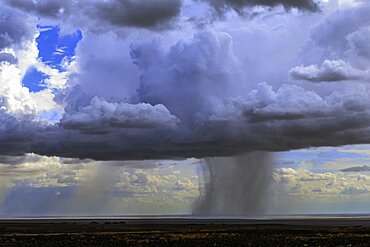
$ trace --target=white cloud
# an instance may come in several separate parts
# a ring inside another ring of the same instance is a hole
[[[21,71],[16,65],[3,62],[0,65],[0,86],[1,108],[10,113],[17,114],[34,114],[36,107],[32,101],[32,98],[28,88],[22,86],[21,83]]]
[[[14,64],[11,64],[7,62],[0,62],[0,103],[2,108],[9,114],[14,114],[19,116],[26,115],[31,118],[48,122],[54,122],[58,121],[64,109],[54,101],[54,94],[51,89],[55,89],[57,87],[51,86],[39,92],[33,93],[25,86],[22,83],[23,78],[29,68],[42,63],[37,60],[38,52],[37,45],[34,39],[26,44],[24,47],[18,50],[12,50],[18,62]],[[47,73],[50,77],[52,81],[54,77],[63,76],[59,73],[53,71],[54,74],[50,73]],[[41,66],[47,68],[46,64]]]
[[[346,62],[342,60],[325,60],[320,68],[316,65],[305,66],[301,65],[294,68],[290,70],[290,75],[296,80],[304,80],[314,82],[333,82],[349,80],[360,80],[365,81],[369,80],[369,74],[367,71],[363,71],[359,69],[356,69]]]
[[[370,193],[370,173],[363,174],[335,172],[319,173],[312,172],[306,169],[280,168],[276,168],[273,174],[274,182],[278,185],[275,189],[275,193],[282,195],[294,197],[307,197],[313,200],[324,199],[339,199],[343,196],[350,197]]]

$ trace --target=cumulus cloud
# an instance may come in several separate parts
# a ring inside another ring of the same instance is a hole
[[[370,46],[367,41],[370,37],[370,27],[365,27],[367,28],[362,28],[348,35],[346,38],[349,42],[350,50],[358,56],[361,57],[369,59],[370,55]]]
[[[75,185],[79,183],[79,180],[83,179],[84,174],[83,170],[90,161],[71,162],[67,165],[63,165],[59,157],[47,157],[34,154],[28,154],[24,156],[0,156],[1,163],[0,164],[0,177],[9,177],[14,187],[23,180],[23,184],[32,187],[53,187]],[[45,173],[47,173],[48,177],[45,177]]]
[[[277,194],[282,195],[289,195],[293,197],[303,197],[313,199],[321,198],[332,199],[338,199],[343,195],[348,197],[362,194],[367,195],[370,191],[370,176],[363,174],[358,174],[349,172],[347,173],[338,172],[334,173],[323,173],[313,172],[306,169],[280,168],[275,168],[273,174],[274,182],[277,186],[275,189]]]
[[[37,27],[37,19],[33,16],[5,6],[1,2],[0,7],[0,69],[0,111],[2,125],[7,123],[8,131],[5,131],[8,137],[14,133],[14,127],[19,125],[36,126],[35,120],[39,120],[41,125],[45,122],[49,123],[54,121],[51,116],[60,114],[63,108],[55,103],[52,89],[56,89],[56,81],[62,81],[61,77],[68,72],[58,73],[37,59],[39,51],[37,45],[36,38],[38,34]],[[23,84],[23,79],[31,67],[37,67],[51,77],[47,80],[48,88],[42,91],[33,93],[28,87]]]
[[[46,155],[51,155],[102,160],[113,159],[158,159],[236,155],[247,151],[260,150],[274,151],[325,145],[339,145],[351,143],[364,143],[369,141],[367,120],[370,116],[367,106],[369,102],[369,92],[367,88],[360,85],[347,89],[338,89],[327,95],[322,95],[298,85],[285,84],[275,89],[266,83],[259,84],[256,89],[246,93],[242,89],[239,73],[241,64],[233,50],[231,36],[226,33],[211,31],[197,33],[193,38],[180,41],[167,48],[157,39],[152,42],[135,42],[131,47],[131,56],[140,73],[138,91],[129,98],[114,99],[109,97],[111,89],[102,87],[99,98],[81,86],[70,88],[61,97],[66,112],[59,125],[45,127],[37,126],[37,122],[27,123],[15,118],[12,125],[24,127],[13,128],[12,135],[6,135],[8,141],[20,134],[21,129],[32,135],[26,133],[13,152],[34,152]],[[9,129],[9,124],[4,126],[4,134]],[[3,153],[10,154],[10,149]]]
[[[37,55],[37,45],[33,37],[30,41],[25,42],[22,48],[16,49],[8,48],[7,51],[16,60],[11,63],[4,61],[0,62],[0,107],[4,113],[12,114],[18,117],[23,116],[29,119],[35,119],[44,120],[43,114],[52,114],[54,111],[57,114],[62,111],[62,107],[57,105],[54,101],[54,95],[51,90],[47,89],[39,92],[33,93],[27,87],[23,85],[22,81],[29,68],[34,64],[38,64]],[[58,77],[56,72],[50,76],[50,84],[54,86],[55,77]],[[45,69],[49,67],[42,65]]]
[[[135,37],[120,36],[113,32],[98,33],[84,32],[84,36],[76,51],[76,57],[61,83],[54,83],[47,93],[31,93],[21,83],[24,73],[30,64],[37,64],[37,47],[34,40],[30,42],[30,49],[22,49],[22,54],[28,54],[32,59],[22,57],[19,50],[13,52],[18,63],[3,62],[0,75],[1,113],[1,142],[8,144],[0,147],[2,154],[11,155],[32,152],[41,154],[102,160],[139,159],[162,159],[215,156],[228,156],[256,150],[274,151],[315,146],[366,143],[370,141],[369,90],[364,81],[367,71],[350,56],[366,58],[362,41],[367,32],[368,19],[359,8],[321,17],[304,16],[314,23],[320,18],[320,22],[296,44],[295,34],[300,34],[299,26],[291,24],[297,16],[289,14],[272,18],[281,21],[285,18],[284,25],[267,29],[268,20],[256,20],[262,27],[234,29],[228,33],[219,30],[228,30],[227,22],[202,30],[186,29],[155,34],[135,28]],[[73,14],[74,9],[57,2],[41,1],[28,2],[18,0],[7,4],[14,3],[13,8],[30,8],[41,15],[39,8],[46,7],[43,15],[61,19],[56,12],[68,16]],[[299,48],[311,46],[321,51],[310,64],[303,60],[309,55],[302,55],[301,63],[314,65],[294,67],[295,53]],[[64,113],[62,118],[48,124],[40,121],[40,110],[57,109]],[[136,8],[147,8],[145,2],[110,1],[90,3],[89,12],[99,5],[124,6],[131,4]],[[341,24],[345,16],[349,16],[354,25],[347,25],[342,34],[332,39],[323,32]],[[282,50],[270,48],[266,51],[266,46],[274,47],[290,32],[289,39],[280,48],[294,44],[294,52],[281,60]],[[349,86],[345,83],[308,83],[335,80],[357,80],[357,84]],[[271,3],[285,4],[286,8],[303,8],[304,4],[299,6],[287,1]],[[268,67],[274,65],[278,57],[283,65],[271,72]],[[292,82],[288,76],[291,67],[292,78],[309,82]],[[270,42],[258,42],[261,36]],[[87,7],[87,2],[73,2]],[[166,0],[153,3],[162,6]],[[257,2],[245,2],[246,7]],[[239,38],[247,33],[248,38]],[[264,78],[274,80],[262,82]],[[121,25],[113,22],[109,25]],[[258,77],[252,71],[258,71]]]
[[[314,82],[333,82],[338,81],[353,80],[366,79],[367,72],[354,68],[349,64],[342,60],[325,60],[320,68],[316,65],[305,66],[301,65],[294,68],[290,71],[292,78],[298,80],[304,80]]]
[[[312,26],[310,37],[305,46],[303,47],[301,57],[305,64],[321,63],[325,60],[342,60],[347,61],[353,65],[358,63],[359,57],[354,53],[358,53],[356,46],[362,46],[358,49],[366,49],[366,46],[361,45],[360,40],[366,37],[366,30],[370,23],[370,18],[367,13],[369,12],[370,8],[369,4],[363,3],[358,6],[350,8],[346,8],[340,11],[336,11],[321,20]]]
[[[71,114],[66,114],[61,120],[61,124],[63,128],[80,130],[84,132],[96,133],[108,131],[115,128],[158,128],[175,127],[178,119],[174,116],[162,105],[157,105],[153,106],[149,104],[142,103],[136,105],[124,103],[110,103],[101,99],[94,97],[89,106],[81,108],[77,113]]]
[[[164,104],[169,110],[183,121],[193,121],[199,111],[205,114],[210,111],[221,98],[229,96],[233,93],[234,87],[238,74],[239,65],[232,48],[232,40],[231,36],[225,33],[211,31],[196,33],[191,41],[179,41],[167,51],[160,50],[161,44],[156,41],[148,43],[139,43],[132,45],[131,54],[133,61],[138,67],[142,74],[139,87],[137,91],[140,100],[154,104]]]
[[[20,45],[24,42],[30,40],[34,36],[36,28],[34,25],[34,18],[26,14],[16,11],[10,9],[2,4],[0,4],[0,51],[5,48],[12,47],[16,45]]]
[[[245,100],[239,101],[239,108],[243,111],[243,115],[251,122],[258,122],[268,120],[291,120],[308,117],[321,114],[319,109],[325,114],[325,108],[328,110],[325,100],[315,93],[311,91],[308,91],[301,87],[294,85],[284,85],[275,92],[269,84],[262,83],[258,85],[257,89],[251,91],[248,95]]]
[[[309,39],[302,49],[300,57],[303,64],[313,64],[309,66],[299,66],[291,70],[293,78],[306,80],[316,82],[322,81],[357,80],[368,80],[369,52],[369,48],[365,41],[369,35],[370,18],[367,14],[370,9],[370,5],[363,2],[356,7],[346,8],[340,11],[336,11],[312,26]]]

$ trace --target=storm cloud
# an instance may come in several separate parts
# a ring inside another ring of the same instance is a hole
[[[33,25],[21,34],[12,31],[14,25],[4,25],[4,33],[11,37],[3,45],[14,58],[6,58],[1,62],[0,81],[0,154],[10,156],[34,153],[42,155],[101,160],[179,159],[193,157],[232,156],[254,151],[279,151],[318,146],[370,143],[370,95],[368,66],[370,61],[366,40],[370,23],[363,11],[367,5],[322,16],[298,12],[308,20],[307,25],[295,24],[297,16],[289,12],[271,17],[281,25],[271,27],[268,20],[250,20],[263,23],[254,27],[235,28],[235,23],[220,21],[200,30],[184,23],[179,30],[164,30],[163,27],[172,25],[175,19],[182,20],[181,1],[152,1],[150,7],[145,1],[64,1],[18,1],[5,1],[11,8],[5,7],[15,15],[23,15],[27,12],[63,22],[85,21],[93,17],[105,27],[130,27],[135,35],[119,35],[111,29],[100,32],[82,29],[83,37],[76,49],[73,61],[64,68],[68,72],[51,70],[66,81],[58,90],[47,88],[42,91],[51,94],[51,100],[61,111],[60,118],[45,121],[39,102],[40,92],[31,92],[22,82],[29,58],[25,55],[37,51]],[[318,5],[310,1],[207,1],[216,8],[247,8],[253,6],[296,8],[302,10],[317,11]],[[30,47],[11,48],[14,44],[27,40]],[[46,71],[52,71],[35,58],[31,64],[41,66]],[[339,34],[335,32],[342,22],[346,24]],[[143,27],[154,32],[146,32]],[[345,23],[348,18],[352,24]]]

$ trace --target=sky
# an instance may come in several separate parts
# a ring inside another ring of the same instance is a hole
[[[258,208],[266,214],[369,213],[370,192],[370,123],[370,31],[369,2],[362,0],[155,0],[150,2],[143,0],[76,0],[0,0],[0,216],[179,214],[204,213],[250,215]]]

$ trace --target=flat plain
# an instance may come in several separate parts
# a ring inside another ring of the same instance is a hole
[[[55,218],[33,219],[6,219],[0,220],[0,246],[141,246],[370,246],[370,219],[366,217],[309,217],[278,219],[214,219],[179,217],[172,218],[168,217],[148,217],[140,218],[131,217],[127,218]]]

